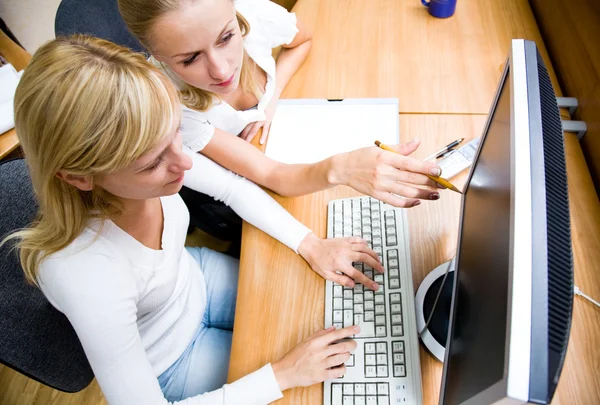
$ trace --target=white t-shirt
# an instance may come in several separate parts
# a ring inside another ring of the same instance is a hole
[[[276,64],[272,54],[272,49],[278,46],[291,43],[298,32],[296,25],[296,15],[269,0],[235,0],[235,9],[248,21],[251,30],[244,38],[244,47],[250,58],[266,72],[267,78],[265,92],[261,97],[256,108],[243,111],[238,111],[224,101],[216,100],[207,111],[202,112],[183,106],[182,127],[183,142],[194,151],[201,151],[212,138],[215,128],[237,136],[249,123],[266,120],[265,110],[274,95],[276,87]],[[183,82],[168,67],[153,59],[149,59],[170,78],[177,87],[182,88]]]
[[[163,405],[168,403],[161,390],[157,378],[179,358],[191,341],[202,319],[206,306],[206,283],[198,264],[183,247],[189,222],[189,213],[179,194],[161,198],[164,221],[161,251],[147,248],[112,222],[91,221],[82,233],[66,248],[49,256],[41,263],[39,275],[40,287],[52,305],[65,314],[75,329],[103,393],[111,405]],[[185,174],[184,185],[213,196],[229,205],[245,220],[273,236],[295,250],[309,230],[297,221],[274,200],[255,184],[223,168],[204,156],[184,148],[185,153],[193,159],[193,168]],[[177,402],[181,405],[262,405],[283,397],[271,367],[268,363],[263,368],[217,390]]]

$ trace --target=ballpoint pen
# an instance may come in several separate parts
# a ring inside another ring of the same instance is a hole
[[[461,191],[451,183],[447,180],[441,177],[426,174],[427,177],[439,184],[451,190],[459,193],[462,194],[462,191]],[[399,153],[393,149],[386,145],[385,145],[378,141],[375,141],[375,145],[382,149],[395,153]]]
[[[457,140],[456,140],[445,146],[445,147],[424,159],[424,161],[427,161],[433,158],[437,158],[439,157],[450,149],[456,146],[461,143],[464,139],[465,138],[461,138]]]

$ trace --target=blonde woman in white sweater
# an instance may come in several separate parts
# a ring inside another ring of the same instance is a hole
[[[15,126],[25,153],[39,205],[38,219],[30,227],[11,236],[18,239],[22,266],[29,281],[39,286],[53,306],[66,315],[75,329],[106,399],[112,405],[205,404],[265,404],[280,398],[284,389],[309,385],[344,374],[344,365],[356,343],[352,341],[331,345],[358,332],[358,327],[320,331],[280,358],[237,381],[226,385],[236,298],[238,260],[209,250],[183,247],[190,215],[177,192],[183,184],[213,196],[232,206],[240,216],[305,256],[315,270],[331,275],[355,261],[363,261],[382,271],[374,253],[359,239],[323,241],[312,234],[255,185],[183,146],[179,130],[181,111],[178,93],[166,77],[139,55],[103,40],[79,36],[53,40],[36,51],[20,82],[15,99]]]

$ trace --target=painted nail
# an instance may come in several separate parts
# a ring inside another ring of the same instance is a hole
[[[439,177],[441,174],[441,169],[437,167],[430,169],[430,174],[434,176]]]
[[[431,193],[429,197],[432,200],[438,200],[440,197],[439,193]]]

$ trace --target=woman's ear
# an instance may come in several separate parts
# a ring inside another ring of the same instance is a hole
[[[71,174],[63,170],[58,170],[60,171],[55,175],[60,179],[82,191],[91,191],[93,188],[93,179],[91,175],[83,175],[85,176]]]

